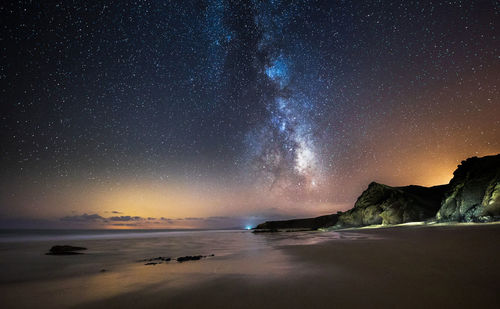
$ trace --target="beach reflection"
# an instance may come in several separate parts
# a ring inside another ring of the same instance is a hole
[[[259,233],[254,235],[263,238],[267,245],[277,249],[281,246],[306,245],[310,245],[332,240],[351,240],[374,239],[376,238],[372,235],[353,232],[338,232],[330,231],[326,232],[316,231],[305,231],[301,232],[293,232],[271,233]]]
[[[297,262],[290,259],[282,248],[286,246],[313,244],[330,240],[354,240],[368,238],[367,234],[323,232],[266,233],[256,234],[245,231],[196,231],[153,234],[148,237],[118,238],[104,238],[100,236],[71,242],[72,245],[84,246],[88,248],[85,254],[76,256],[49,256],[43,255],[55,242],[41,241],[26,243],[0,243],[0,249],[2,260],[2,276],[0,280],[1,296],[9,302],[15,303],[20,296],[29,291],[30,298],[22,301],[23,305],[34,306],[39,302],[61,306],[92,302],[138,291],[154,291],[160,289],[167,289],[173,293],[223,276],[234,275],[270,279],[287,275],[298,271]],[[198,254],[205,255],[215,254],[201,260],[181,263],[174,260],[154,265],[145,265],[144,259],[165,256],[174,258],[181,256]]]

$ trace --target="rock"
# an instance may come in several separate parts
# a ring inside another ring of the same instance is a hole
[[[260,224],[254,229],[254,233],[265,232],[277,232],[281,229],[310,230],[315,230],[321,228],[332,226],[336,224],[338,218],[337,214],[332,214],[313,218],[299,219],[288,220],[280,221],[268,221],[264,223]]]
[[[84,247],[79,247],[66,245],[62,245],[62,246],[57,245],[52,247],[46,255],[71,255],[84,254],[80,252],[74,252],[77,251],[87,250],[88,249]]]
[[[440,206],[441,199],[448,187],[446,185],[431,187],[412,186],[398,187],[394,187],[372,182],[357,200],[353,208],[345,212],[340,213],[336,227],[355,227],[378,224],[382,224],[387,225],[426,220],[434,217]]]
[[[285,221],[270,221],[260,224],[255,228],[254,233],[286,231],[313,230],[320,228],[325,228],[333,226],[337,228],[356,227],[378,224],[384,224],[388,225],[416,221],[426,220],[434,217],[440,206],[441,199],[447,189],[447,185],[431,187],[430,188],[418,186],[394,187],[372,182],[357,200],[353,208],[347,211],[315,218],[289,220]]]
[[[166,257],[158,256],[160,257],[151,258],[142,260],[141,262],[146,262],[159,261],[163,261],[167,262],[172,260],[171,259],[170,257]]]
[[[473,157],[461,162],[453,174],[454,175],[449,184],[450,188],[445,194],[443,202],[436,216],[437,221],[481,222],[495,221],[500,219],[500,154],[481,158]]]
[[[199,259],[206,257],[201,255],[197,255],[195,256],[188,256],[178,257],[176,260],[181,263],[184,262],[188,261],[201,260]]]
[[[347,211],[335,214],[313,218],[282,221],[270,221],[260,224],[255,228],[254,233],[269,232],[275,232],[288,229],[294,231],[307,229],[311,230],[334,225],[335,228],[356,227],[378,224],[388,225],[433,219],[441,221],[478,222],[487,222],[500,220],[500,154],[481,158],[473,157],[461,162],[449,184],[431,187],[425,187],[412,185],[403,187],[393,187],[373,182],[368,187],[357,200],[353,208]]]
[[[147,259],[145,259],[138,262],[148,262],[143,265],[152,265],[161,264],[164,262],[168,262],[172,260],[172,258],[159,256],[160,257],[156,257]],[[188,256],[184,256],[176,258],[177,261],[181,263],[183,262],[190,261],[200,260],[200,259],[209,257],[213,257],[216,255],[212,254],[211,254],[207,256],[202,255]]]

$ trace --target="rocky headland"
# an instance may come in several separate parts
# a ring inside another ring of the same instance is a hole
[[[440,221],[481,222],[486,222],[499,220],[500,214],[500,155],[490,156],[479,158],[475,157],[465,160],[458,167],[453,174],[454,175],[449,184],[449,188],[444,196],[439,210],[436,215],[436,219]]]
[[[338,220],[338,214],[332,214],[313,218],[297,219],[281,221],[268,221],[258,225],[255,230],[255,232],[276,232],[283,229],[293,231],[304,230],[317,229],[328,226],[332,226],[336,224]]]
[[[414,186],[394,187],[374,182],[370,183],[367,189],[359,196],[352,209],[347,211],[315,218],[298,219],[283,221],[268,221],[257,226],[255,231],[311,230],[322,228],[336,228],[359,227],[373,225],[392,225],[420,221],[455,222],[490,222],[500,220],[500,154],[480,158],[476,157],[469,158],[462,162],[454,172],[450,183],[432,187]]]
[[[353,208],[345,212],[339,212],[336,226],[341,227],[356,227],[370,225],[377,225],[381,224],[386,225],[406,223],[409,222],[426,220],[433,217],[439,209],[441,200],[448,187],[444,185],[427,188],[419,186],[392,187],[387,185],[372,182],[357,200]]]

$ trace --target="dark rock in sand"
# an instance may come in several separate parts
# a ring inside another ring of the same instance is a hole
[[[340,213],[336,227],[355,227],[378,224],[382,224],[387,225],[426,220],[434,217],[440,207],[440,203],[444,194],[448,187],[446,185],[431,187],[412,186],[398,187],[394,187],[372,182],[357,200],[353,208],[345,212]]]
[[[163,257],[158,257],[141,260],[140,262],[148,262],[143,265],[152,265],[161,264],[164,262],[168,262],[172,260],[172,258],[168,257]],[[202,255],[190,256],[184,256],[176,258],[175,260],[181,263],[183,262],[190,261],[200,260],[200,259],[209,257],[213,257],[216,255],[212,254],[211,254],[207,256]]]
[[[481,222],[500,220],[500,154],[483,158],[473,157],[461,162],[457,169],[453,174],[454,176],[450,182],[450,188],[446,193],[442,204],[436,216],[439,221]]]
[[[77,251],[87,250],[88,249],[84,247],[80,247],[65,245],[61,245],[63,246],[56,245],[51,248],[48,253],[45,254],[50,255],[71,255],[84,254],[80,252],[74,252]]]
[[[176,258],[177,262],[184,262],[188,261],[201,260],[199,259],[206,257],[201,255],[198,255],[194,256],[185,256]]]
[[[159,257],[152,258],[141,260],[145,262],[159,261],[163,261],[167,262],[172,260],[171,259],[170,257],[163,257],[159,256]]]
[[[255,228],[254,233],[267,232],[277,232],[281,229],[311,230],[315,230],[321,228],[332,226],[336,224],[338,217],[336,213],[331,215],[327,215],[314,218],[298,219],[278,221],[268,221],[264,223],[260,224]]]

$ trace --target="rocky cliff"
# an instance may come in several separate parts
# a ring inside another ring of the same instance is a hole
[[[473,157],[462,162],[455,171],[449,184],[432,187],[411,186],[399,187],[393,187],[373,182],[368,187],[357,200],[353,208],[345,212],[314,218],[283,221],[271,221],[258,225],[256,229],[288,229],[309,228],[314,229],[333,226],[338,228],[355,227],[378,224],[390,225],[416,221],[435,219],[439,221],[478,222],[486,222],[500,220],[500,154],[481,158]]]
[[[393,187],[373,182],[372,182],[357,200],[353,208],[339,215],[337,227],[353,227],[378,224],[397,224],[415,221],[422,221],[434,217],[439,208],[444,193],[447,189],[446,185],[427,188],[419,186]]]
[[[445,194],[442,204],[436,216],[439,221],[483,222],[498,220],[500,219],[500,154],[480,158],[474,157],[463,161],[458,167],[453,174],[454,176],[450,182],[449,189]]]
[[[327,215],[314,218],[298,219],[279,221],[268,221],[257,226],[256,229],[267,230],[294,229],[309,229],[314,230],[319,228],[332,226],[336,224],[338,217],[335,213],[331,215]]]

